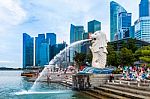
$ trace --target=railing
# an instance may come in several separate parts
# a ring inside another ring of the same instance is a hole
[[[143,80],[143,82],[136,81],[132,81],[118,80],[112,80],[112,83],[115,84],[115,83],[118,84],[125,84],[129,86],[132,85],[137,85],[138,87],[142,86],[146,86],[150,87],[150,80]],[[110,80],[107,80],[107,83],[110,83]]]

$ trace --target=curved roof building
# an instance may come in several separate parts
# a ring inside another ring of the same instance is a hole
[[[141,0],[140,4],[139,5],[139,17],[142,17],[149,16],[149,0]]]
[[[117,33],[118,29],[118,17],[119,13],[123,12],[127,12],[121,5],[116,2],[112,1],[110,3],[110,41],[114,41],[115,34]]]

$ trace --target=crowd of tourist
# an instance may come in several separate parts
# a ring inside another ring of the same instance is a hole
[[[148,67],[145,65],[141,66],[142,67],[138,66],[125,66],[121,69],[123,69],[123,75],[121,79],[126,80],[130,80],[143,81],[147,79],[150,79],[150,67]]]

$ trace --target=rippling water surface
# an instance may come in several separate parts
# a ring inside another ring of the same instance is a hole
[[[32,82],[28,82],[27,83],[26,78],[20,76],[20,75],[22,71],[0,71],[0,99],[93,99],[88,96],[86,96],[81,93],[72,91],[72,90],[68,88],[58,84],[52,84],[42,83],[38,84],[38,87],[36,91],[28,91],[31,87],[33,83]]]

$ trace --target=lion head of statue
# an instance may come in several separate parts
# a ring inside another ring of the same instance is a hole
[[[92,42],[92,46],[91,46],[93,50],[93,52],[98,52],[100,48],[106,48],[107,47],[107,43],[106,36],[103,32],[99,31],[94,32],[96,33],[90,35],[91,40],[92,38],[91,44]]]

